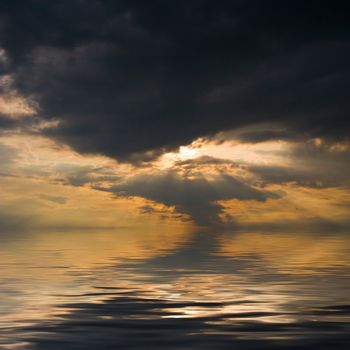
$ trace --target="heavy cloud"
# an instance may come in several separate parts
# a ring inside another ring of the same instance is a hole
[[[349,188],[350,184],[349,178],[350,166],[350,143],[342,143],[336,144],[323,142],[316,140],[303,143],[294,144],[288,151],[284,152],[286,159],[289,159],[289,165],[282,165],[270,164],[260,165],[247,165],[245,169],[261,178],[260,185],[265,184],[274,184],[293,183],[300,186],[321,188],[334,187],[338,187]]]
[[[138,196],[164,204],[170,207],[174,207],[178,213],[189,215],[192,220],[196,223],[203,226],[217,225],[221,223],[219,216],[222,212],[224,208],[218,201],[231,199],[264,201],[270,198],[278,198],[280,194],[256,189],[246,184],[235,177],[223,174],[214,176],[210,178],[199,177],[195,178],[185,178],[172,171],[150,175],[144,174],[140,174],[130,178],[126,181],[106,189],[95,187],[97,189],[109,191],[119,196]]]
[[[239,1],[194,1],[189,0],[167,1],[107,0],[103,1],[63,0],[58,2],[39,0],[13,0],[0,3],[0,46],[4,49],[0,75],[10,75],[14,80],[14,89],[23,96],[36,100],[39,104],[38,113],[44,119],[62,121],[57,127],[46,130],[47,135],[70,145],[80,152],[99,153],[132,162],[148,160],[201,136],[209,136],[221,131],[262,122],[279,123],[286,127],[287,133],[264,134],[263,138],[280,138],[320,136],[331,139],[349,138],[350,47],[347,3],[338,1],[294,1],[290,2],[249,0]],[[256,133],[250,136],[245,134],[246,141],[255,141],[261,138]],[[2,120],[0,123],[8,127],[10,122]]]

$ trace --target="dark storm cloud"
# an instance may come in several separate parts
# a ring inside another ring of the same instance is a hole
[[[56,118],[62,121],[59,127],[46,131],[50,136],[69,144],[81,152],[101,153],[123,160],[135,162],[154,158],[163,152],[188,143],[196,137],[211,135],[223,130],[261,122],[277,122],[287,126],[289,134],[310,136],[319,135],[332,138],[349,137],[349,99],[350,65],[348,4],[338,1],[190,1],[122,1],[77,1],[11,0],[0,3],[0,42],[6,53],[7,61],[2,67],[2,74],[11,74],[15,80],[15,88],[25,96],[35,96],[40,105],[42,116],[47,119]],[[254,142],[260,135],[251,135]]]
[[[311,141],[306,143],[298,144],[294,145],[291,149],[285,152],[286,158],[290,159],[290,164],[284,166],[274,165],[254,165],[246,166],[246,169],[260,177],[265,184],[270,184],[275,183],[279,184],[288,183],[294,183],[301,186],[321,188],[330,187],[350,187],[349,177],[350,169],[350,144],[348,143],[335,145],[330,143],[324,143],[318,144]]]
[[[96,187],[96,189],[104,190],[112,192],[119,196],[138,196],[164,204],[170,207],[175,207],[176,212],[189,215],[193,221],[200,225],[206,226],[220,223],[219,216],[225,208],[216,201],[234,199],[264,201],[270,198],[278,198],[279,194],[266,191],[260,191],[246,184],[231,176],[222,174],[206,180],[204,177],[196,178],[185,178],[174,172],[167,172],[153,175],[147,174],[137,175],[129,179],[124,183],[118,184],[106,189]]]

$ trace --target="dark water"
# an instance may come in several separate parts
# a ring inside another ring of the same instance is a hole
[[[350,266],[350,236],[346,233],[306,233],[200,232],[195,233],[165,232],[158,228],[150,234],[130,231],[109,233],[33,233],[0,236],[0,279],[0,349],[240,349],[348,349],[350,345]]]

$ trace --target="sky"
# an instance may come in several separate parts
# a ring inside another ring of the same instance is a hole
[[[210,1],[64,0],[60,1],[28,0],[13,0],[0,2],[0,207],[1,235],[28,230],[106,230],[161,227],[170,232],[199,227],[245,227],[257,230],[284,230],[299,228],[322,231],[341,230],[349,228],[350,190],[350,120],[349,116],[350,48],[347,3],[338,1],[224,1]]]

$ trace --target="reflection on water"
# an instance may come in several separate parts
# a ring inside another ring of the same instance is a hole
[[[350,236],[345,234],[219,232],[187,233],[183,231],[173,232],[158,229],[150,232],[136,232],[129,230],[111,233],[42,233],[0,236],[0,349],[121,349],[125,348],[174,349],[274,349],[321,349],[348,348],[350,344],[350,299],[349,290]]]

